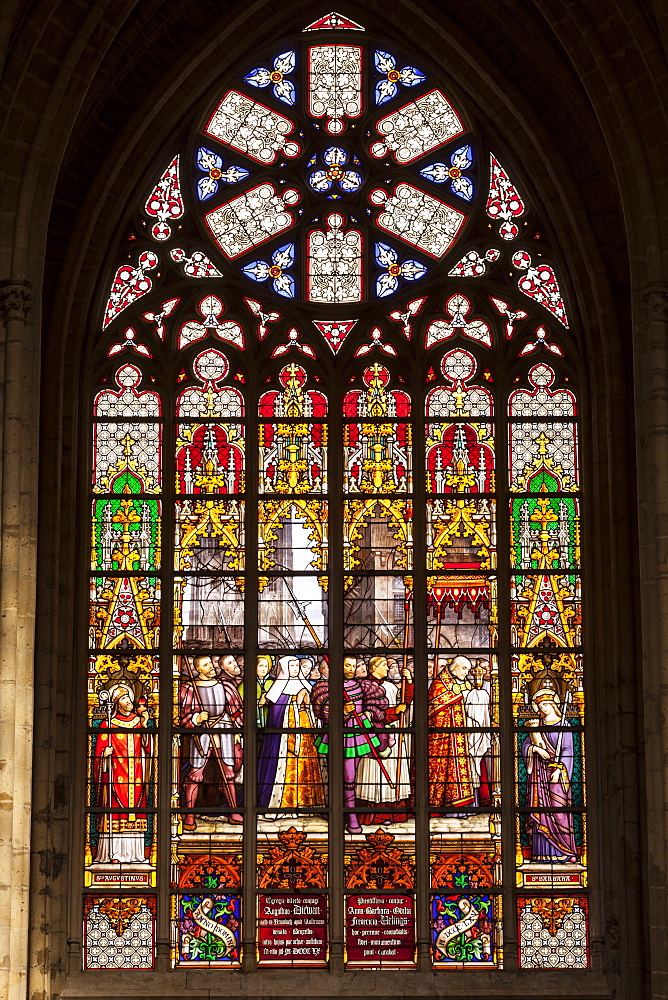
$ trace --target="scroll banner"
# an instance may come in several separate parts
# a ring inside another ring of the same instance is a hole
[[[236,940],[234,935],[228,927],[211,918],[208,914],[214,904],[212,899],[207,898],[202,901],[199,907],[192,912],[192,917],[197,924],[203,929],[217,938],[222,941],[225,946],[225,956],[236,947]]]
[[[480,914],[468,899],[463,898],[458,901],[458,906],[464,917],[440,931],[435,940],[435,949],[445,955],[447,946],[451,941],[460,934],[470,930],[476,923]]]

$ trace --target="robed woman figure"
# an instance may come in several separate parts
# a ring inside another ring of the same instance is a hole
[[[310,686],[297,657],[283,655],[278,662],[276,679],[266,694],[266,732],[261,746],[258,767],[258,804],[265,808],[287,808],[325,805],[325,793],[322,768],[312,733],[298,730],[314,730],[315,724],[310,703]],[[284,732],[270,732],[277,728]]]
[[[538,711],[540,717],[527,721],[531,731],[523,742],[522,751],[527,771],[527,803],[532,808],[526,822],[531,838],[531,861],[577,861],[577,852],[575,841],[572,808],[572,784],[574,757],[573,732],[559,728],[564,725],[561,707],[561,699],[555,682],[548,677],[533,695],[532,704]]]

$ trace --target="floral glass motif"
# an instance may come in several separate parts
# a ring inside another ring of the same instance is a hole
[[[384,139],[371,144],[369,151],[373,157],[380,158],[386,156],[391,151],[397,163],[408,163],[434,149],[458,135],[464,130],[464,126],[455,110],[442,92],[438,90],[434,90],[404,106],[376,123],[375,129]]]
[[[278,248],[273,252],[270,262],[264,261],[255,261],[246,265],[242,269],[244,274],[256,281],[263,282],[272,279],[272,286],[275,292],[285,297],[294,298],[295,294],[295,278],[286,272],[294,265],[294,244],[289,243]]]
[[[495,308],[501,315],[505,317],[505,331],[507,339],[511,339],[515,331],[515,323],[527,318],[528,313],[521,309],[512,309],[509,303],[493,296],[490,296],[490,300]]]
[[[530,341],[524,346],[520,352],[520,356],[524,356],[542,347],[554,354],[563,357],[563,350],[556,344],[552,343],[548,343],[549,332],[544,326],[540,325],[535,330],[536,341]]]
[[[244,77],[245,82],[255,87],[262,88],[272,85],[272,92],[275,97],[290,105],[294,105],[296,92],[294,83],[286,77],[294,72],[296,61],[296,53],[292,51],[287,51],[274,58],[272,69],[264,68],[256,68]]]
[[[417,260],[407,260],[400,262],[398,252],[385,243],[376,243],[375,248],[376,263],[384,271],[376,278],[376,290],[378,297],[384,297],[396,291],[402,278],[409,281],[413,281],[423,276],[427,270],[426,266]]]
[[[294,226],[295,219],[288,207],[295,205],[300,199],[299,191],[291,188],[279,192],[272,183],[266,182],[247,191],[225,204],[207,213],[204,220],[220,249],[230,258],[234,258],[286,230]]]
[[[207,134],[263,164],[273,164],[281,151],[287,158],[299,155],[301,148],[297,141],[286,139],[294,129],[294,123],[290,120],[239,92],[232,90],[226,94],[205,129]]]
[[[241,958],[240,929],[241,925],[240,899],[237,895],[199,893],[195,894],[182,894],[174,898],[175,912],[174,964],[178,967],[239,966]]]
[[[322,968],[329,962],[331,914],[344,916],[344,962],[352,969],[416,968],[418,924],[428,912],[432,971],[501,969],[509,919],[517,919],[519,969],[588,968],[588,869],[584,744],[586,655],[580,545],[586,498],[580,491],[579,401],[563,296],[543,238],[504,252],[534,210],[438,84],[334,12],[233,74],[183,148],[163,155],[133,214],[139,225],[119,245],[92,354],[90,522],[85,710],[87,725],[84,871],[85,969],[152,969],[158,908],[169,900],[172,967],[221,976],[250,962],[265,968]],[[490,157],[489,191],[477,180],[478,157]],[[418,878],[419,844],[429,851],[429,871]],[[340,797],[331,798],[329,777],[341,773]]]
[[[511,395],[510,410],[513,417],[532,417],[530,422],[515,421],[511,425],[511,449],[512,489],[533,492],[556,492],[560,490],[571,492],[577,488],[577,454],[575,426],[569,419],[575,412],[575,401],[572,393],[566,389],[552,391],[550,387],[555,379],[554,369],[541,363],[530,370],[529,379],[532,390],[518,389]]]
[[[119,391],[108,389],[101,391],[95,399],[96,422],[94,426],[93,443],[95,466],[93,472],[95,492],[115,492],[114,485],[119,474],[131,469],[141,484],[142,490],[127,490],[125,481],[122,487],[124,492],[158,491],[160,483],[160,432],[159,428],[160,402],[156,393],[149,391],[140,392],[137,388],[141,382],[141,372],[133,365],[126,364],[119,368],[115,376]],[[137,417],[154,418],[146,422],[138,422]]]
[[[124,339],[112,345],[108,352],[108,356],[112,356],[126,349],[134,350],[136,352],[147,357],[152,357],[151,353],[146,346],[136,341],[136,332],[133,328],[129,327],[123,334]]]
[[[458,210],[408,183],[399,183],[391,194],[383,188],[373,190],[369,196],[372,204],[383,207],[375,221],[378,226],[436,258],[441,257],[454,242],[466,218]]]
[[[362,300],[362,236],[358,229],[346,229],[344,217],[337,213],[333,213],[325,218],[325,230],[315,229],[309,234],[307,248],[307,297],[309,301],[316,302],[338,303],[355,302]]]
[[[500,258],[500,252],[494,248],[489,248],[482,257],[476,250],[468,251],[455,265],[448,273],[450,277],[477,277],[481,276],[487,272],[490,264],[495,263]]]
[[[121,897],[107,896],[100,897],[86,896],[84,902],[84,968],[103,970],[150,969],[154,968],[156,906],[154,897]]]
[[[379,102],[389,101],[394,90],[404,85],[420,92],[426,84],[426,76],[410,64],[400,68],[392,54],[384,49],[374,49],[374,62],[365,66],[362,46],[334,44],[304,46],[307,66],[307,88],[304,98],[311,116],[333,135],[340,134],[351,120],[374,111],[364,107],[364,74],[382,73],[387,79],[377,81]],[[218,245],[230,259],[243,256],[259,243],[297,225],[301,234],[295,234],[295,255],[303,248],[308,262],[310,234],[306,227],[308,199],[297,211],[285,211],[299,200],[299,185],[285,191],[283,177],[278,184],[264,183],[206,214],[203,219]],[[298,141],[295,121],[280,115],[238,90],[229,90],[204,128],[208,135],[266,165],[297,156],[311,141],[311,132]],[[371,144],[370,151],[375,158],[391,154],[400,167],[450,141],[465,130],[464,122],[443,92],[433,88],[374,124],[386,141]],[[386,211],[376,218],[376,224],[437,258],[446,253],[457,238],[467,216],[450,205],[409,184],[397,183],[387,192],[372,191],[372,204],[385,203]],[[311,191],[332,201],[360,191],[364,180],[363,160],[356,148],[336,145],[318,149],[308,157],[306,180]],[[463,145],[449,152],[449,162],[438,161],[422,168],[421,177],[437,184],[447,180],[450,190],[468,207],[477,192],[472,179],[464,173],[473,166],[473,145]],[[296,47],[274,56],[244,77],[244,85],[254,88],[271,87],[292,87],[284,73],[295,72],[300,56]],[[222,168],[222,156],[213,148],[201,147],[207,157],[200,166],[208,176],[200,179],[199,200],[210,200],[222,181],[238,178],[237,167]],[[303,295],[307,301],[360,301],[359,296],[324,298],[310,296],[309,266],[303,291],[295,275],[293,295],[289,295],[290,278],[282,274],[271,291],[288,298]],[[383,280],[383,297],[393,294],[401,284],[389,280],[389,276],[365,281],[360,294],[378,294],[377,280]],[[241,268],[255,280],[256,269],[281,266],[269,258],[259,261],[241,261]],[[426,269],[408,260],[402,277],[413,280],[426,274]],[[360,257],[360,270],[370,269],[374,246],[368,241]],[[290,100],[297,101],[295,89],[290,90]],[[288,102],[287,92],[280,97]]]
[[[461,896],[433,895],[432,900],[432,951],[434,966],[493,967],[500,963],[496,950],[496,916],[500,906],[500,898],[491,895]]]
[[[170,258],[175,262],[181,264],[183,272],[187,277],[200,278],[221,277],[221,273],[206,254],[199,250],[196,250],[189,256],[183,248],[175,248],[170,251]]]
[[[147,272],[154,270],[158,265],[158,257],[154,252],[147,250],[139,254],[136,266],[125,264],[118,269],[113,280],[104,316],[103,329],[126,308],[152,289],[152,281]]]
[[[199,199],[204,202],[217,193],[221,183],[226,184],[239,182],[249,176],[249,170],[236,165],[224,166],[224,161],[221,156],[204,147],[200,147],[197,152],[196,162],[198,167],[205,175],[197,181],[197,190]]]
[[[308,47],[308,111],[315,119],[326,117],[325,128],[331,135],[338,135],[346,129],[346,118],[357,118],[362,112],[362,50],[359,46],[349,45],[320,45]]]
[[[155,392],[138,392],[136,387],[142,382],[142,374],[139,368],[131,364],[125,364],[118,369],[115,375],[115,381],[121,391],[104,389],[95,398],[95,414],[97,418],[105,417],[160,416],[160,399]]]
[[[396,322],[401,323],[402,334],[408,339],[411,339],[412,331],[413,319],[420,312],[426,301],[425,296],[411,301],[405,306],[405,311],[397,310],[393,310],[390,314],[390,318]]]
[[[145,211],[148,216],[157,220],[151,228],[151,236],[158,241],[163,241],[169,238],[172,233],[171,222],[183,216],[184,206],[180,188],[179,171],[179,156],[177,155],[170,163],[147,200],[145,206]]]
[[[345,320],[336,322],[318,321],[314,320],[313,323],[316,328],[323,336],[334,353],[336,354],[356,324],[358,320]]]
[[[208,350],[197,357],[193,365],[193,369],[196,375],[205,383],[211,382],[217,383],[226,376],[229,370],[229,364],[225,356],[217,350]]]
[[[441,162],[428,165],[420,170],[420,175],[436,183],[444,183],[449,182],[452,192],[467,201],[471,201],[474,194],[474,186],[472,180],[462,173],[471,167],[473,162],[473,155],[471,146],[463,146],[453,152],[450,158],[450,167]]]
[[[351,157],[342,147],[328,147],[322,154],[322,159],[326,167],[313,170],[309,175],[309,183],[314,190],[320,193],[331,192],[333,188],[339,189],[327,196],[331,198],[341,197],[339,192],[352,193],[360,188],[363,178],[359,170],[345,167]],[[309,162],[309,167],[317,164],[319,158],[315,155]],[[356,157],[352,157],[353,166],[360,167],[360,162]]]
[[[372,204],[382,206],[383,210],[376,220],[376,225],[434,257],[441,257],[453,245],[466,217],[447,203],[431,196],[410,184],[397,184],[391,195],[383,188],[376,188],[369,196]]]
[[[300,341],[300,333],[295,327],[288,329],[287,336],[287,342],[276,347],[272,353],[272,358],[277,357],[292,349],[294,349],[310,357],[315,358],[315,353],[309,345]]]
[[[489,324],[481,319],[468,320],[468,316],[471,310],[471,302],[463,295],[457,294],[450,297],[445,304],[445,311],[450,317],[448,321],[440,320],[434,320],[428,327],[426,337],[426,347],[428,348],[441,341],[448,339],[458,333],[470,339],[479,341],[488,347],[492,347],[492,339]]]
[[[241,327],[237,322],[229,320],[221,320],[225,307],[221,299],[212,294],[201,299],[197,306],[197,310],[201,317],[201,321],[188,321],[182,324],[179,331],[177,344],[178,348],[183,348],[188,344],[204,338],[210,333],[225,341],[233,344],[240,349],[244,349],[244,335]]]
[[[381,423],[352,422],[347,424],[344,434],[344,454],[346,461],[344,490],[349,493],[390,493],[411,491],[411,429],[408,423],[396,421],[410,416],[410,397],[400,389],[392,389],[390,371],[377,361],[364,370],[360,385],[344,396],[344,416],[349,420],[381,418]]]
[[[507,174],[496,158],[490,153],[490,187],[486,210],[489,217],[495,221],[499,220],[499,235],[506,240],[511,240],[519,235],[519,228],[514,220],[520,217],[525,211],[525,205],[519,193]]]
[[[564,327],[568,328],[568,320],[559,285],[553,268],[549,265],[542,262],[537,265],[533,265],[531,256],[525,251],[519,251],[512,256],[512,264],[518,269],[527,272],[518,279],[518,286],[521,291],[552,313]]]
[[[491,416],[493,412],[492,397],[487,387],[467,384],[473,377],[478,368],[476,360],[468,350],[458,348],[445,353],[441,363],[441,373],[452,384],[444,389],[439,387],[431,390],[427,398],[427,415],[431,417],[456,417],[463,411],[465,415],[476,416]]]
[[[376,349],[391,356],[396,357],[397,353],[396,349],[391,345],[383,342],[383,333],[380,328],[376,327],[371,330],[369,335],[370,339],[370,343],[361,345],[355,353],[354,357],[360,357],[365,355]]]
[[[258,338],[261,340],[268,334],[268,323],[274,323],[281,318],[281,314],[275,311],[271,311],[265,312],[262,307],[262,304],[250,298],[245,298],[244,300],[250,311],[258,320],[257,329]]]
[[[165,335],[166,329],[165,319],[171,315],[180,301],[178,297],[163,302],[159,311],[149,311],[142,314],[142,318],[147,321],[155,324],[155,333],[162,341]]]
[[[520,968],[563,969],[588,968],[587,924],[587,899],[579,897],[541,897],[535,898],[519,897],[518,902],[518,913],[521,955]]]
[[[209,891],[221,888],[240,889],[242,882],[242,836],[232,838],[219,853],[213,854],[206,853],[179,857],[172,867],[172,885],[184,890],[204,888]]]
[[[261,474],[261,493],[302,493],[323,491],[325,480],[326,432],[324,424],[316,423],[309,427],[305,421],[326,416],[327,406],[325,397],[317,391],[305,389],[308,373],[300,366],[291,362],[278,373],[282,391],[269,391],[262,396],[260,402],[260,415],[279,419],[294,418],[301,422],[293,424],[280,423],[263,425],[260,438]]]
[[[404,86],[414,86],[423,83],[427,77],[413,66],[408,66],[398,69],[395,57],[386,51],[376,50],[374,54],[374,62],[376,70],[385,78],[376,83],[375,92],[376,103],[381,104],[397,96],[400,84]]]
[[[335,12],[331,13],[318,19],[303,29],[304,32],[319,30],[335,29],[340,30],[355,30],[364,31],[365,29],[359,24]]]

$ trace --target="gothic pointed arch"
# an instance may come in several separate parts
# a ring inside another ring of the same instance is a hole
[[[98,301],[90,360],[93,453],[86,838],[83,872],[83,970],[154,968],[161,929],[169,925],[173,969],[325,968],[332,960],[366,970],[588,969],[589,889],[583,740],[584,722],[579,404],[581,363],[578,314],[527,179],[510,167],[482,118],[440,69],[334,11],[237,63],[147,169]]]

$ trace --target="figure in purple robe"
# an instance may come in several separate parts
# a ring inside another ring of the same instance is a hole
[[[344,805],[348,811],[347,828],[351,833],[360,833],[361,829],[355,809],[355,778],[359,760],[368,754],[377,755],[386,745],[387,736],[383,733],[377,735],[373,732],[374,726],[384,730],[386,713],[389,704],[382,687],[364,678],[355,678],[357,663],[355,656],[344,657],[343,669],[344,677],[344,758],[343,767],[344,789]],[[320,681],[313,687],[312,698],[313,709],[317,718],[326,726],[329,722],[329,694],[327,681]],[[328,735],[324,734],[315,739],[319,754],[328,754]]]
[[[265,808],[279,808],[321,806],[325,804],[323,773],[313,734],[305,730],[312,730],[315,724],[310,705],[310,686],[304,670],[304,662],[311,666],[311,661],[287,655],[280,658],[277,667],[277,676],[262,700],[267,704],[266,726],[267,730],[283,730],[278,732],[267,732],[262,741],[258,762],[258,805]]]
[[[577,861],[577,849],[574,835],[571,786],[573,773],[574,751],[573,733],[566,730],[549,731],[549,726],[560,727],[563,723],[559,696],[554,686],[547,683],[533,695],[532,703],[539,713],[539,718],[530,720],[527,724],[532,730],[523,742],[522,751],[527,770],[527,802],[531,810],[526,822],[531,838],[531,861]]]

